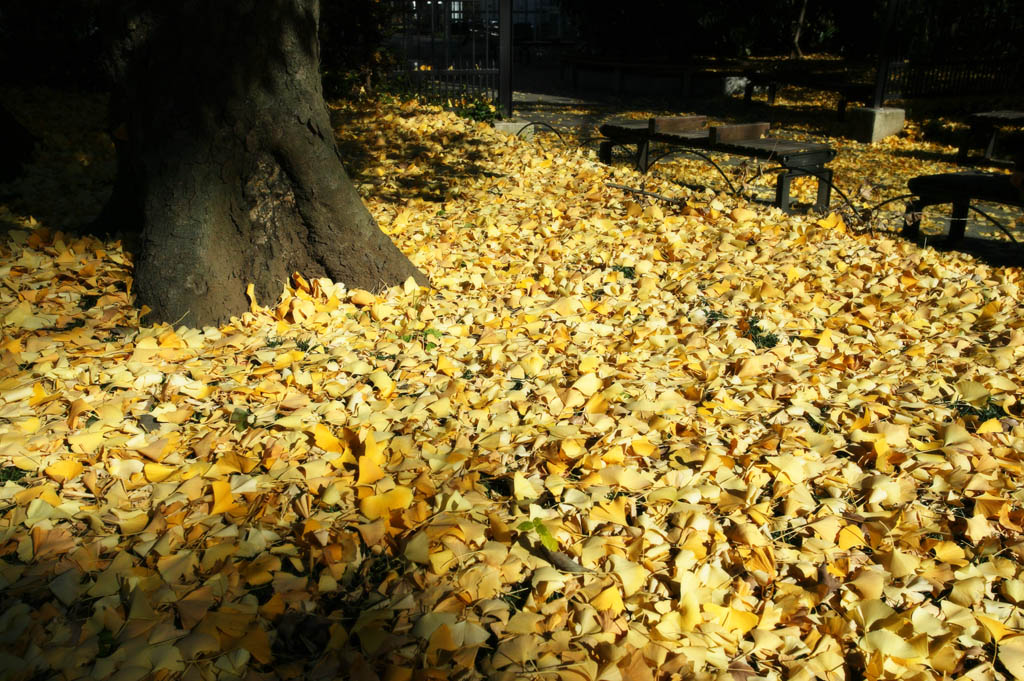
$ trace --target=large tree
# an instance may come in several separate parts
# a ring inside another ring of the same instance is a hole
[[[371,289],[402,282],[411,276],[424,283],[424,277],[377,227],[341,165],[323,97],[319,69],[318,0],[153,0],[118,4],[124,37],[111,60],[118,84],[111,99],[113,135],[118,148],[119,168],[115,190],[98,226],[112,231],[133,232],[136,301],[153,309],[149,319],[199,325],[219,323],[247,309],[246,285],[253,282],[260,303],[274,302],[293,271],[309,277],[327,276],[350,286]]]

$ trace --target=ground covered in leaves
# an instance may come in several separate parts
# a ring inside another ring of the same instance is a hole
[[[639,186],[644,180],[623,166],[604,167],[585,149],[545,149],[431,109],[370,105],[336,112],[364,156],[352,159],[357,181],[382,227],[430,278],[432,289],[408,285],[371,293],[295,276],[279,301],[260,301],[226,327],[199,329],[143,326],[129,303],[130,259],[117,242],[63,235],[58,224],[10,232],[0,251],[0,667],[10,679],[118,679],[701,679],[1024,678],[1024,521],[1022,405],[1024,330],[1022,272],[852,229],[838,216],[791,216],[734,198],[646,181],[647,190],[672,193],[681,203],[647,202],[610,184]]]

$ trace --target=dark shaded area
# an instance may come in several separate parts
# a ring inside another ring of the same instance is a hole
[[[336,111],[331,114],[334,127],[356,132],[355,134],[337,138],[339,153],[347,170],[355,182],[373,184],[373,195],[393,201],[417,199],[441,203],[448,197],[450,190],[465,178],[490,174],[482,164],[485,152],[484,144],[481,140],[459,132],[437,130],[421,133],[405,130],[389,139],[387,145],[374,144],[373,121],[350,111]],[[400,173],[382,175],[372,171],[380,169],[383,156],[387,165],[401,169]],[[415,166],[417,172],[409,172],[410,166]]]
[[[801,52],[829,52],[850,59],[865,59],[877,53],[880,30],[888,0],[870,0],[866,2],[826,2],[819,0],[775,0],[771,2],[740,0],[715,5],[684,0],[652,0],[640,3],[623,3],[616,0],[560,0],[561,7],[571,16],[587,53],[608,58],[676,62],[699,55],[738,57],[796,53],[794,42],[798,30]],[[1014,0],[986,0],[966,6],[957,0],[901,0],[899,9],[900,51],[906,54],[950,57],[983,54],[1021,55],[1019,32],[1024,21],[1024,8]]]
[[[104,29],[110,10],[115,3],[104,0],[39,0],[31,2],[6,2],[0,8],[0,84],[43,85],[79,90],[100,90],[108,84],[104,69],[104,58],[109,35]]]
[[[985,238],[969,236],[959,240],[950,240],[948,236],[944,234],[936,236],[919,236],[912,240],[919,246],[933,248],[939,251],[948,252],[958,252],[968,254],[993,267],[1021,267],[1024,262],[1024,244],[1008,243]],[[935,213],[948,212],[948,207],[936,208],[932,209]]]
[[[325,95],[329,97],[340,97],[358,94],[360,89],[367,90],[371,89],[379,72],[390,65],[392,57],[384,46],[390,31],[390,25],[393,8],[387,3],[374,0],[322,0],[320,19],[321,70]]]
[[[37,143],[36,138],[4,107],[0,105],[0,148],[4,149],[4,153],[0,158],[0,182],[6,182],[15,178],[21,171],[23,166],[28,162]]]

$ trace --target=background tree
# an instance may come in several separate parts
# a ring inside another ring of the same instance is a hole
[[[122,19],[123,36],[111,58],[117,84],[111,103],[119,162],[119,179],[104,215],[112,228],[139,229],[134,245],[136,303],[152,308],[152,319],[199,325],[218,323],[247,309],[246,284],[253,282],[257,299],[264,304],[274,301],[293,272],[309,277],[326,276],[351,286],[372,289],[401,282],[411,276],[424,283],[424,277],[376,226],[341,165],[321,89],[318,32],[318,0],[180,0],[172,4],[156,1],[136,4]]]

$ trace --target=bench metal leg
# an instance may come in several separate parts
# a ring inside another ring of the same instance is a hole
[[[989,136],[985,149],[984,158],[990,161],[993,159],[998,131],[997,127],[994,126]]]
[[[790,208],[790,192],[791,182],[793,175],[789,170],[778,175],[776,187],[776,197],[775,204],[784,212],[789,212]]]
[[[817,184],[816,210],[823,213],[828,210],[830,203],[830,195],[832,186],[833,172],[831,169],[821,168],[819,173],[816,173],[818,185]]]
[[[602,141],[599,146],[598,157],[601,162],[607,165],[611,165],[611,158],[613,143],[610,141]]]
[[[908,239],[915,239],[920,235],[921,212],[924,206],[921,201],[916,200],[908,204],[904,217],[904,223],[901,232],[904,237]]]
[[[646,173],[649,167],[649,149],[650,145],[649,140],[645,140],[637,144],[636,168],[642,173]]]
[[[953,203],[952,219],[950,225],[948,238],[950,242],[959,242],[964,238],[969,206],[969,201],[958,201]]]

